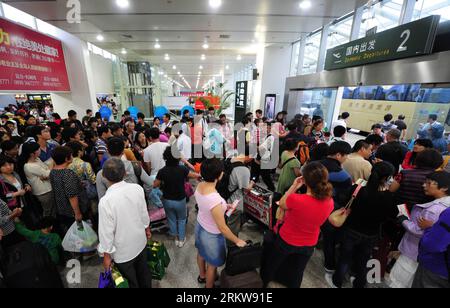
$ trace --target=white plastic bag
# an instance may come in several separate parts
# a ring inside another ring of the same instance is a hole
[[[70,228],[67,232],[62,242],[62,246],[65,251],[79,253],[91,252],[96,250],[98,245],[98,236],[88,223],[84,222],[79,223],[75,222]]]

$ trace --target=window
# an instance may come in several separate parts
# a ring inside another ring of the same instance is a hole
[[[19,10],[11,6],[4,3],[2,4],[4,15],[6,18],[11,20],[25,25],[34,29],[36,29],[35,17]]]
[[[403,4],[404,0],[388,0],[379,2],[372,6],[364,8],[363,16],[360,28],[359,38],[362,38],[366,36],[366,32],[372,28],[377,27],[377,32],[381,32],[388,29],[395,27],[399,25],[400,17],[402,9]]]
[[[327,50],[335,47],[349,42],[350,40],[351,33],[353,21],[353,14],[343,20],[338,22],[335,24],[331,25],[329,32],[327,43]]]
[[[450,20],[450,0],[418,0],[415,5],[413,20],[420,19],[432,15],[440,15],[441,17],[440,22],[444,22]]]
[[[290,71],[290,76],[295,76],[297,75],[299,60],[300,47],[301,43],[299,42],[293,44],[292,49],[291,68]]]
[[[322,30],[316,33],[310,36],[306,40],[306,45],[303,64],[302,74],[311,74],[316,72],[317,68],[320,47]]]

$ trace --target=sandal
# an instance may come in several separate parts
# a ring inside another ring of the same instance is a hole
[[[199,275],[197,279],[197,280],[199,284],[205,284],[206,282],[206,278],[201,278]]]

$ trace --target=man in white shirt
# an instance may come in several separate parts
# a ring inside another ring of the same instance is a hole
[[[166,128],[170,128],[172,127],[172,123],[170,121],[171,117],[168,113],[163,116],[163,122],[161,126],[161,132],[165,133]]]
[[[151,237],[150,226],[150,222],[143,188],[136,184],[130,184],[123,181],[125,174],[125,165],[119,158],[111,158],[103,165],[103,175],[110,185],[104,197],[100,200],[99,207],[99,237],[100,243],[98,247],[99,253],[104,255],[103,265],[106,271],[110,270],[113,261],[120,272],[128,281],[130,288],[151,288],[152,280],[151,273],[147,264],[147,259],[146,248],[147,242]]]
[[[350,116],[350,113],[346,112],[343,112],[339,119],[335,122],[332,125],[331,131],[333,131],[336,126],[341,126],[345,127],[346,130],[347,128],[347,122]]]
[[[151,128],[150,130],[146,130],[145,134],[150,144],[144,151],[144,168],[146,172],[152,176],[156,176],[159,171],[165,166],[165,162],[163,158],[163,154],[165,150],[169,145],[168,143],[163,143],[159,141],[160,131],[156,128]]]

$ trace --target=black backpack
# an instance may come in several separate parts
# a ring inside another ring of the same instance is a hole
[[[234,191],[229,191],[230,179],[233,170],[238,167],[246,167],[246,165],[245,164],[241,162],[237,162],[231,163],[231,159],[227,159],[224,163],[225,172],[222,178],[217,184],[216,188],[221,197],[223,198],[227,201],[239,188],[238,186]]]

